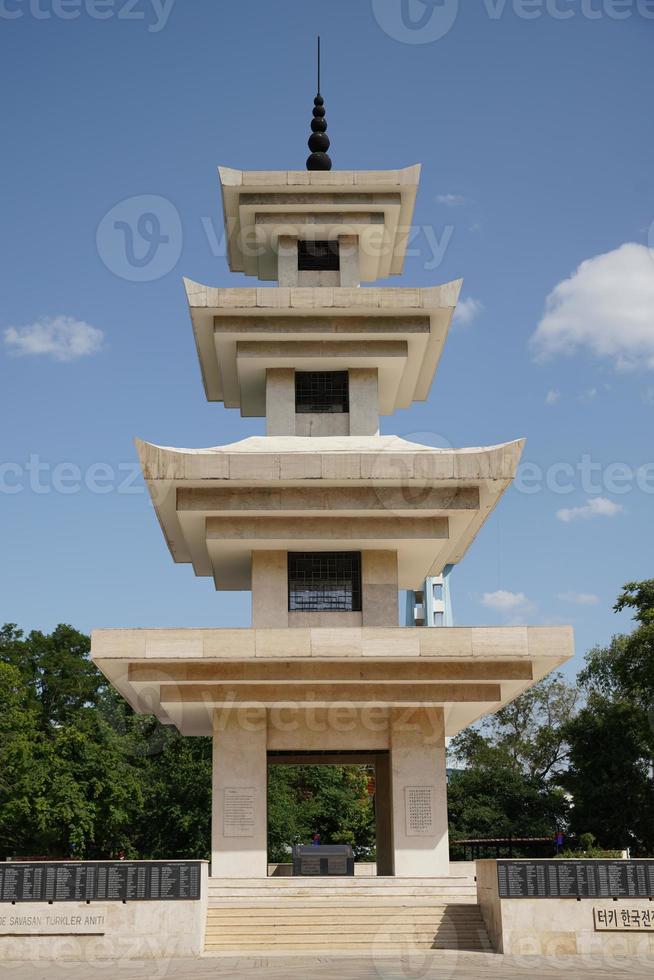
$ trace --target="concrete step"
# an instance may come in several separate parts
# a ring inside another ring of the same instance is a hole
[[[272,943],[268,941],[244,942],[235,943],[231,941],[210,944],[205,947],[205,952],[237,953],[250,952],[300,952],[312,954],[342,952],[369,952],[395,954],[399,952],[407,952],[407,948],[414,949],[477,952],[494,952],[488,940],[460,942],[453,940],[441,940],[437,938],[420,942],[401,943],[397,941],[382,942],[365,939],[356,943],[345,942],[342,940],[329,943],[313,940],[306,942],[287,941]]]
[[[262,897],[334,897],[338,898],[348,895],[359,897],[370,895],[383,896],[412,896],[466,894],[476,894],[475,883],[457,882],[418,884],[411,882],[378,883],[373,880],[365,884],[354,884],[355,879],[350,879],[350,883],[336,885],[322,878],[306,883],[282,886],[278,884],[262,886],[257,882],[242,882],[238,884],[209,885],[208,897],[241,897],[245,896]]]
[[[209,878],[209,892],[213,889],[224,889],[255,888],[259,890],[292,891],[297,888],[337,888],[343,891],[364,891],[368,888],[451,888],[456,887],[475,888],[475,878],[470,875],[444,875],[438,878],[405,878],[399,877],[385,878],[374,876],[362,878],[329,877],[318,875],[314,878],[303,877],[289,878]]]
[[[220,947],[228,949],[238,949],[243,946],[306,946],[310,948],[337,949],[352,945],[372,947],[395,944],[396,948],[413,945],[431,947],[436,943],[445,949],[468,949],[472,946],[480,948],[490,945],[486,937],[472,934],[468,936],[442,935],[433,932],[415,933],[394,933],[390,932],[382,935],[345,935],[339,936],[333,935],[307,936],[300,933],[292,933],[281,935],[259,936],[255,933],[207,939],[205,949]]]
[[[210,904],[221,902],[246,902],[250,900],[273,902],[277,900],[286,902],[323,904],[327,902],[355,901],[353,902],[382,900],[408,904],[414,901],[430,901],[436,904],[457,903],[459,896],[476,902],[477,896],[475,891],[464,892],[460,890],[424,892],[413,890],[399,890],[395,892],[373,891],[360,895],[350,892],[336,893],[325,891],[311,893],[301,892],[293,895],[285,894],[280,895],[267,893],[261,894],[254,889],[233,894],[229,892],[208,894]]]
[[[208,910],[208,921],[227,924],[233,921],[255,921],[263,925],[269,922],[289,922],[306,924],[324,920],[326,916],[331,921],[338,919],[346,922],[355,921],[388,920],[391,916],[396,920],[423,920],[432,921],[445,919],[453,921],[466,921],[474,915],[478,906],[472,905],[450,907],[445,906],[419,907],[404,906],[399,908],[383,907],[344,907],[311,909],[273,908],[212,908]]]
[[[309,938],[313,935],[330,934],[346,935],[351,934],[355,936],[388,933],[408,933],[425,932],[459,935],[477,933],[481,927],[481,923],[477,922],[458,923],[433,921],[429,922],[398,922],[392,920],[368,923],[315,923],[305,926],[295,923],[274,923],[261,927],[251,921],[231,924],[227,927],[209,926],[207,930],[207,936],[218,937],[247,934],[261,935],[268,934],[298,934]]]
[[[292,888],[267,887],[261,888],[254,884],[235,886],[213,886],[208,889],[208,895],[240,895],[255,894],[259,896],[280,897],[329,895],[338,897],[347,894],[362,896],[373,894],[383,895],[410,894],[424,894],[428,895],[462,893],[476,893],[476,886],[472,884],[451,883],[444,885],[432,885],[422,886],[407,884],[386,885],[382,886],[371,884],[366,887],[334,887],[327,883],[310,885],[297,885]]]
[[[234,902],[245,903],[256,900],[255,904],[262,902],[276,903],[277,901],[301,904],[314,904],[319,905],[331,902],[355,902],[368,901],[373,903],[379,900],[383,905],[388,901],[406,904],[428,901],[438,904],[456,904],[460,897],[466,900],[470,899],[476,903],[476,892],[446,891],[431,892],[399,891],[394,893],[380,892],[373,892],[362,895],[351,893],[336,893],[322,892],[318,894],[300,893],[296,895],[282,895],[258,894],[254,891],[246,894],[238,893],[214,894],[208,896],[210,904],[217,903]]]
[[[480,939],[480,930],[472,927],[465,930],[434,928],[416,928],[409,926],[401,929],[358,930],[352,929],[347,931],[338,927],[321,929],[316,932],[298,930],[292,927],[274,929],[264,932],[245,927],[240,930],[232,930],[228,933],[207,933],[206,944],[225,942],[260,941],[280,942],[282,939],[302,942],[323,939],[333,942],[342,939],[349,942],[366,941],[414,940],[421,941],[432,940],[465,942]]]
[[[309,906],[300,902],[270,903],[266,906],[228,906],[208,909],[205,947],[207,952],[281,950],[310,952],[344,950],[395,952],[410,949],[436,949],[492,951],[477,903],[421,902],[404,905],[389,897],[382,901],[362,894],[356,901],[341,898],[312,901]]]
[[[331,902],[292,904],[269,903],[265,906],[239,905],[227,905],[209,908],[212,917],[221,918],[235,916],[241,918],[249,913],[258,918],[277,918],[281,916],[296,919],[301,918],[312,919],[339,914],[349,917],[353,915],[389,915],[394,908],[398,914],[415,915],[444,915],[469,917],[478,907],[476,903],[458,903],[433,901],[417,903],[379,904],[379,900],[368,899],[358,902]]]
[[[399,929],[403,931],[418,928],[434,929],[439,928],[460,931],[477,928],[480,924],[477,918],[451,917],[411,917],[381,916],[374,918],[358,918],[347,921],[344,917],[336,916],[328,921],[317,922],[312,920],[296,921],[279,919],[262,922],[256,918],[248,917],[238,920],[222,920],[208,919],[207,931],[213,933],[225,933],[235,931],[250,931],[254,929],[263,931],[280,930],[302,931],[308,933],[326,931],[360,932],[388,928]]]
[[[348,915],[365,910],[380,910],[389,916],[394,909],[398,911],[408,909],[437,910],[448,904],[465,905],[475,908],[478,900],[473,896],[469,898],[457,896],[452,901],[429,899],[412,899],[405,901],[378,898],[363,905],[359,902],[343,899],[338,902],[338,908]],[[279,909],[288,912],[300,912],[305,908],[310,911],[313,917],[317,918],[334,910],[334,902],[319,905],[284,901],[280,899],[274,905],[269,902],[258,901],[253,898],[246,902],[237,904],[225,901],[221,904],[213,902],[208,905],[209,911],[239,910],[253,915],[257,912],[264,912]]]
[[[275,900],[250,898],[241,900],[227,899],[211,899],[208,903],[209,909],[286,909],[298,911],[303,908],[313,910],[317,916],[328,913],[335,908],[356,909],[363,907],[361,901],[348,896],[337,899],[325,898],[322,902],[297,899],[279,899]],[[446,905],[476,906],[476,896],[453,896],[439,896],[421,897],[411,896],[390,898],[383,896],[369,896],[364,901],[365,906],[382,909],[387,908],[441,908]]]

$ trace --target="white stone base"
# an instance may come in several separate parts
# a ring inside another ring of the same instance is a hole
[[[479,907],[491,941],[496,951],[507,955],[557,957],[576,955],[601,958],[654,957],[654,932],[610,932],[594,931],[593,907],[619,912],[623,907],[651,910],[654,904],[645,898],[626,898],[615,901],[609,898],[576,899],[538,898],[505,899],[498,896],[496,861],[492,860],[477,861],[477,890]]]
[[[206,926],[208,885],[207,862],[202,863],[201,899],[194,901],[149,901],[77,903],[73,902],[43,903],[0,903],[0,961],[30,961],[44,964],[57,961],[78,961],[97,967],[107,960],[124,962],[155,959],[172,959],[197,956],[203,952]],[[53,917],[61,917],[60,935],[55,933],[51,924]],[[87,922],[90,917],[104,918],[104,924],[94,925]],[[41,925],[29,926],[25,924],[31,919],[41,919]]]

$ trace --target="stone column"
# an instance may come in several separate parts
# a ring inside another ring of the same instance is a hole
[[[252,551],[252,626],[258,628],[287,628],[289,624],[288,601],[288,553],[284,551]]]
[[[212,825],[212,877],[257,878],[267,877],[267,714],[265,708],[239,708],[227,706],[214,713],[213,752]]]
[[[421,708],[395,708],[391,710],[390,729],[393,818],[394,872],[396,876],[429,877],[449,875],[449,846],[447,816],[447,785],[443,709],[436,707]]]
[[[362,626],[376,628],[388,627],[397,627],[399,619],[398,600],[398,572],[397,551],[364,550],[361,554],[362,558]]]
[[[277,277],[279,286],[297,287],[298,283],[298,241],[297,237],[285,236],[280,235],[278,241],[277,260],[278,258],[278,272]]]
[[[295,371],[291,368],[269,368],[266,372],[266,423],[268,436],[292,436],[296,435],[295,396]]]
[[[339,283],[341,287],[356,287],[360,286],[359,251],[360,246],[358,236],[354,235],[341,235],[338,239],[339,243],[340,273],[340,279]]]
[[[349,370],[349,436],[372,436],[379,435],[378,377],[377,369],[359,368]]]

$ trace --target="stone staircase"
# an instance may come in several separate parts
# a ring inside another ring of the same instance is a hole
[[[474,877],[462,875],[457,877],[430,878],[321,878],[209,879],[208,907],[205,949],[207,953],[254,951],[282,952],[359,951],[373,955],[424,949],[493,951],[477,904]]]

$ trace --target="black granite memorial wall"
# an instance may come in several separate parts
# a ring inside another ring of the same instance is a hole
[[[623,897],[654,898],[654,859],[637,860],[522,860],[518,861],[502,860],[497,861],[499,898],[619,898]]]
[[[0,864],[0,902],[137,901],[198,900],[201,896],[201,862],[152,862],[120,861],[116,862],[34,862],[27,863],[11,862]]]

